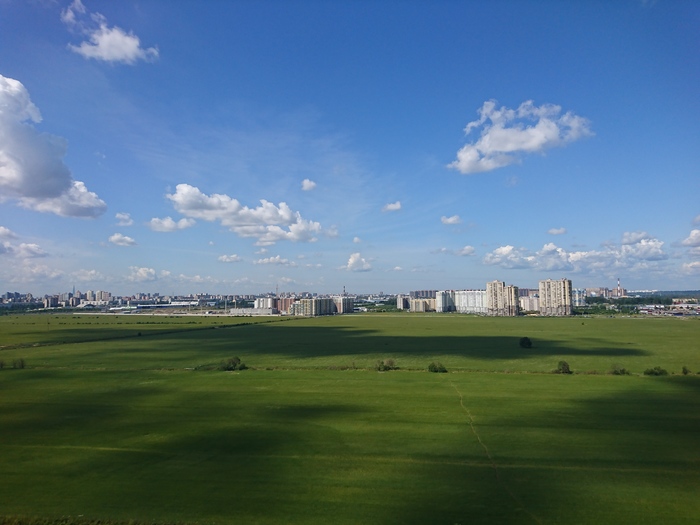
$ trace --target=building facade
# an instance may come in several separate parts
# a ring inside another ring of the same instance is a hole
[[[487,310],[487,314],[491,316],[517,316],[520,312],[518,286],[508,285],[504,282],[498,281],[493,281],[488,283],[486,288]]]
[[[573,314],[573,309],[572,286],[571,280],[565,279],[556,280],[549,279],[539,282],[540,315],[549,316],[564,316]]]

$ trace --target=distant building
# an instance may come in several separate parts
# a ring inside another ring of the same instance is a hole
[[[573,314],[573,308],[572,287],[571,280],[566,279],[556,280],[547,279],[539,282],[540,309],[539,310],[541,315],[550,316],[564,316]]]
[[[497,281],[487,282],[486,292],[487,304],[487,314],[491,316],[515,316],[519,315],[520,309],[518,287],[513,285],[506,285],[505,282]]]
[[[436,310],[436,299],[420,298],[411,298],[410,301],[410,312],[428,312]]]
[[[455,311],[456,310],[455,303],[455,291],[451,290],[447,290],[443,291],[437,291],[435,301],[435,311],[439,313]]]
[[[403,294],[398,294],[396,297],[396,305],[397,309],[402,310],[406,310],[410,309],[409,297]]]
[[[487,297],[486,290],[458,290],[454,292],[454,300],[455,308],[458,313],[475,314],[487,314]]]

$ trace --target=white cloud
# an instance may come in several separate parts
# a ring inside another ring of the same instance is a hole
[[[442,224],[448,225],[452,225],[461,223],[461,219],[458,215],[454,215],[450,217],[442,216],[441,219]]]
[[[357,244],[362,242],[360,237],[357,237],[357,236],[353,238],[353,243],[356,243]]]
[[[231,254],[233,255],[222,255],[217,258],[221,262],[228,263],[237,262],[241,261],[241,257],[235,254]]]
[[[195,225],[196,223],[195,219],[183,218],[176,222],[169,216],[162,219],[158,218],[152,218],[148,224],[153,231],[164,232],[171,232],[186,229]]]
[[[385,205],[382,209],[382,211],[397,211],[401,209],[401,205],[400,201],[396,201],[395,203],[389,203]]]
[[[159,53],[157,47],[143,48],[139,38],[132,32],[127,32],[117,26],[109,27],[106,18],[98,12],[88,16],[87,10],[80,0],[76,0],[61,13],[61,20],[70,28],[78,31],[87,36],[88,40],[76,45],[69,44],[68,49],[88,59],[92,58],[98,60],[121,63],[133,64],[140,60],[151,61],[158,59]]]
[[[369,262],[362,258],[359,252],[350,255],[347,265],[340,268],[350,271],[361,272],[370,271],[372,268]]]
[[[45,257],[49,255],[38,245],[31,243],[22,243],[14,248],[14,254],[19,258],[25,259],[26,258],[32,258]]]
[[[461,249],[456,251],[455,253],[460,256],[469,256],[474,255],[476,249],[472,246],[466,245]]]
[[[115,218],[118,220],[117,225],[120,226],[124,227],[133,225],[134,222],[129,213],[125,213],[119,212],[120,213],[116,213]]]
[[[552,228],[547,231],[548,234],[553,235],[562,235],[567,233],[567,229],[563,227],[559,228]]]
[[[484,172],[507,166],[520,161],[522,155],[542,152],[553,147],[560,147],[592,134],[589,121],[570,112],[561,114],[562,108],[556,105],[547,104],[537,107],[530,101],[523,102],[516,110],[503,107],[497,109],[495,99],[484,103],[479,112],[480,118],[468,123],[464,130],[467,135],[477,128],[482,128],[481,134],[477,142],[467,144],[457,152],[457,159],[447,166],[466,174]]]
[[[305,191],[309,191],[313,190],[316,186],[315,182],[307,178],[302,181],[302,190]]]
[[[89,270],[81,269],[76,271],[71,274],[72,279],[78,282],[91,282],[100,281],[104,280],[104,275],[96,270]]]
[[[696,216],[693,220],[693,224],[700,224],[700,215]]]
[[[294,262],[289,260],[278,255],[273,257],[263,258],[253,261],[253,264],[269,264],[294,267],[298,265]]]
[[[314,242],[322,229],[320,223],[303,219],[299,212],[293,212],[286,203],[282,202],[277,206],[265,200],[261,200],[261,206],[250,208],[241,205],[237,200],[222,194],[205,195],[198,188],[185,184],[178,184],[175,193],[167,196],[173,203],[176,210],[187,217],[219,222],[241,237],[251,237],[257,239],[256,245],[267,246],[283,240],[298,242]]]
[[[133,246],[137,244],[133,238],[126,236],[120,233],[116,233],[109,237],[109,242],[119,246]]]
[[[3,226],[0,226],[0,239],[16,239],[17,235],[9,229]]]
[[[683,264],[682,268],[682,272],[686,274],[695,275],[700,275],[700,261],[696,261],[692,262]]]
[[[682,241],[682,245],[686,246],[695,247],[700,247],[700,229],[693,229],[688,237]]]
[[[626,232],[623,234],[621,243],[624,245],[628,245],[635,244],[643,240],[647,240],[652,237],[646,232],[642,231],[638,231],[636,232]]]
[[[485,256],[483,262],[488,265],[497,265],[506,268],[525,268],[531,265],[532,257],[528,257],[523,249],[518,249],[510,245],[506,245],[498,248]]]
[[[63,277],[64,273],[60,270],[52,266],[42,265],[37,265],[27,262],[13,269],[12,273],[6,280],[12,283],[44,283],[47,281],[52,281]]]
[[[153,268],[130,266],[130,273],[127,277],[128,280],[132,282],[148,282],[157,280],[156,272]]]
[[[392,270],[393,271],[403,271],[403,268],[399,266],[395,266]]]
[[[18,200],[21,206],[37,211],[54,213],[58,215],[72,217],[97,217],[105,211],[106,205],[96,194],[88,191],[83,182],[73,180],[71,172],[63,161],[66,151],[66,141],[60,137],[37,132],[32,123],[41,123],[41,115],[38,109],[31,101],[27,90],[21,82],[0,75],[0,201],[10,198]]]
[[[607,275],[624,270],[632,272],[644,269],[653,269],[658,267],[659,262],[669,258],[663,249],[664,242],[650,236],[645,232],[626,232],[622,237],[622,241],[619,245],[611,244],[600,250],[580,251],[568,251],[552,243],[546,243],[540,251],[531,252],[523,248],[516,248],[509,245],[500,247],[485,256],[483,262],[488,265],[496,265],[506,268],[527,268],[543,271],[569,271],[583,273],[595,273]]]

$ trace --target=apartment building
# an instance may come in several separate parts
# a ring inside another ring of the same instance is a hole
[[[513,285],[506,285],[506,282],[497,281],[488,282],[486,288],[487,314],[491,316],[515,316],[519,315],[520,310],[519,306],[518,287]]]
[[[572,286],[571,280],[565,279],[556,280],[548,279],[539,282],[539,298],[540,306],[539,310],[541,315],[550,316],[564,316],[573,314],[573,309]]]

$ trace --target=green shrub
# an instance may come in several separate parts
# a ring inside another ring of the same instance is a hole
[[[522,337],[519,341],[519,346],[523,348],[531,348],[532,346],[532,341],[527,337]]]
[[[13,368],[16,369],[24,369],[26,364],[24,358],[20,358],[18,359],[13,360]]]
[[[248,367],[243,363],[241,361],[239,357],[234,357],[226,360],[222,361],[218,367],[219,370],[227,371],[244,370]]]
[[[692,374],[692,373],[688,367],[684,366],[683,365],[682,370],[683,375],[685,375]],[[1,369],[1,365],[0,367]]]
[[[559,361],[558,366],[554,373],[561,374],[572,374],[572,372],[569,365],[566,361]]]
[[[655,376],[663,376],[668,375],[668,371],[664,369],[663,369],[659,366],[655,366],[657,367],[647,369],[644,371],[644,375]]]
[[[434,373],[447,373],[447,369],[439,362],[432,362],[428,367],[428,371]]]
[[[377,361],[375,368],[378,371],[387,371],[394,370],[398,369],[393,359],[386,359],[382,361]]]
[[[621,365],[614,365],[610,372],[613,375],[630,375],[630,371],[625,368],[620,366]]]

